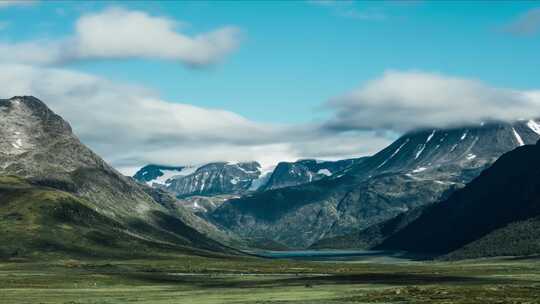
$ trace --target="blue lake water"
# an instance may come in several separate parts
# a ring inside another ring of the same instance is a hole
[[[251,253],[262,257],[276,259],[289,259],[302,260],[325,261],[375,261],[382,262],[387,261],[391,262],[400,261],[409,261],[412,259],[402,252],[377,251],[367,250],[294,250],[290,251],[257,251]]]

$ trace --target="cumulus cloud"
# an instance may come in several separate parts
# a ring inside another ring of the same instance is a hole
[[[129,174],[136,168],[148,163],[155,163],[175,165],[204,163],[212,161],[257,160],[265,165],[309,157],[333,159],[363,155],[375,152],[389,143],[390,139],[384,137],[353,133],[338,134],[321,129],[319,125],[279,125],[254,122],[234,113],[218,109],[207,109],[184,103],[175,103],[164,101],[154,92],[143,87],[124,85],[84,73],[55,68],[32,67],[27,65],[5,64],[0,66],[0,82],[11,84],[0,88],[0,97],[5,98],[17,95],[33,95],[41,99],[72,124],[75,132],[82,140],[116,167]]]
[[[304,158],[340,159],[372,154],[386,146],[400,134],[415,128],[456,126],[490,120],[513,120],[540,116],[540,91],[523,91],[489,86],[479,81],[431,73],[390,71],[350,92],[329,101],[328,105],[336,114],[324,123],[282,125],[256,122],[229,111],[199,107],[186,103],[171,102],[161,99],[156,92],[144,87],[122,84],[91,75],[59,68],[39,67],[17,64],[0,64],[0,82],[11,84],[0,88],[0,97],[5,98],[17,95],[33,95],[41,99],[72,124],[74,130],[81,140],[126,174],[143,165],[153,163],[173,165],[196,164],[214,161],[240,161],[255,160],[267,165]]]
[[[540,8],[536,8],[528,11],[521,15],[516,20],[509,24],[503,29],[506,31],[518,35],[529,35],[537,33],[540,29]]]
[[[402,132],[417,128],[432,127],[448,127],[457,125],[476,124],[482,121],[495,120],[513,121],[519,119],[535,117],[540,116],[540,91],[523,91],[505,88],[492,87],[476,80],[447,76],[433,73],[388,71],[378,78],[367,83],[345,95],[333,99],[327,104],[336,110],[336,116],[326,124],[327,128],[337,130],[393,130]]]
[[[147,58],[155,58],[176,61],[191,66],[203,66],[213,64],[220,61],[228,54],[235,50],[239,43],[239,29],[231,26],[222,27],[213,31],[190,36],[179,31],[183,27],[180,22],[164,17],[152,16],[142,11],[136,11],[113,7],[100,12],[84,15],[77,20],[73,36],[53,41],[29,41],[14,43],[0,43],[0,60],[5,62],[44,65],[61,64],[67,62],[96,59]]]

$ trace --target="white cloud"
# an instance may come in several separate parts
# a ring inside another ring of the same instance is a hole
[[[505,31],[518,35],[529,35],[537,33],[540,29],[540,8],[536,8],[528,11],[523,14],[516,19],[505,27],[504,28]]]
[[[84,15],[77,20],[74,34],[70,37],[61,40],[51,41],[28,41],[16,43],[0,43],[0,60],[11,63],[37,64],[41,65],[52,64],[60,64],[65,62],[95,59],[134,58],[155,58],[175,61],[192,66],[202,66],[212,64],[220,61],[228,54],[237,48],[239,41],[239,29],[231,26],[222,27],[210,32],[189,36],[179,31],[180,23],[174,20],[164,17],[151,16],[145,12],[128,10],[120,8],[109,8],[101,12]]]
[[[422,72],[402,72],[390,71],[343,96],[335,98],[328,104],[336,110],[335,117],[323,124],[281,125],[256,122],[229,111],[203,108],[185,103],[174,103],[163,100],[154,92],[144,87],[121,84],[84,73],[55,68],[36,67],[16,64],[0,64],[0,82],[10,85],[0,86],[0,97],[5,98],[17,95],[33,95],[41,99],[72,124],[75,131],[83,141],[123,172],[131,172],[136,168],[148,163],[176,165],[223,161],[257,160],[266,165],[303,158],[340,159],[372,154],[390,143],[398,134],[415,128],[452,126],[462,124],[474,124],[490,119],[511,120],[540,116],[540,91],[523,91],[491,87],[478,81]]]
[[[33,67],[25,65],[5,65],[0,65],[0,83],[10,83],[0,87],[0,97],[7,98],[18,95],[33,95],[41,99],[72,124],[75,132],[82,140],[116,167],[125,172],[131,172],[134,168],[149,163],[176,164],[195,164],[213,161],[256,160],[266,165],[283,160],[287,161],[309,157],[332,159],[371,154],[389,143],[389,139],[364,133],[342,133],[326,132],[317,125],[302,125],[286,126],[254,122],[229,111],[202,108],[188,104],[173,103],[162,100],[153,92],[143,87],[124,85],[86,74],[62,69]]]
[[[481,121],[494,120],[512,121],[519,119],[540,116],[540,91],[522,91],[505,88],[492,87],[478,81],[469,79],[445,76],[440,74],[420,72],[408,72],[388,71],[381,77],[371,81],[347,94],[336,98],[329,102],[329,106],[337,110],[336,117],[327,123],[327,127],[331,129],[346,130],[365,129],[406,131],[417,128],[428,127],[444,127],[467,124],[475,124]]]

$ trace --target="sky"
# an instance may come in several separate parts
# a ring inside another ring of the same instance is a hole
[[[401,134],[419,128],[439,128],[478,123],[488,119],[513,120],[540,116],[540,3],[533,1],[395,1],[192,1],[98,1],[94,2],[44,1],[0,1],[0,99],[16,95],[35,95],[70,122],[80,139],[127,175],[146,163],[177,165],[214,161],[257,160],[266,165],[303,158],[338,159],[368,155],[381,149]]]

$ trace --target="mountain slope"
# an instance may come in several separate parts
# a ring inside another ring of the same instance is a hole
[[[14,176],[0,176],[0,257],[55,255],[61,255],[95,257],[140,257],[165,253],[182,253],[204,255],[210,255],[219,248],[214,242],[209,240],[198,232],[164,213],[157,211],[152,215],[156,220],[169,222],[170,229],[166,231],[134,218],[130,223],[124,223],[99,213],[90,207],[90,203],[83,198],[52,188],[33,185],[22,179]]]
[[[31,192],[37,189],[47,189],[45,196],[50,195],[63,197],[66,192],[75,206],[83,205],[91,210],[88,214],[96,213],[105,218],[126,228],[131,233],[152,242],[161,242],[184,246],[193,246],[215,251],[229,251],[225,247],[204,237],[176,217],[173,210],[155,201],[145,190],[143,186],[117,172],[109,166],[98,156],[80,142],[73,133],[69,124],[53,112],[41,101],[33,97],[16,97],[0,101],[0,176],[17,176],[27,181],[30,185],[28,189],[9,193],[10,200],[19,201],[26,197],[25,204],[40,203],[27,195],[27,190]],[[31,209],[31,216],[40,216],[42,209]],[[61,199],[51,201],[52,206],[65,200]],[[49,225],[57,225],[52,220]],[[197,239],[197,242],[185,241]]]
[[[273,171],[269,179],[259,190],[262,191],[294,186],[312,182],[334,174],[348,168],[354,164],[360,162],[363,158],[358,159],[348,159],[336,161],[319,161],[311,159],[301,160],[294,162],[280,162]]]
[[[399,214],[392,218],[370,226],[362,230],[356,231],[346,234],[322,239],[318,241],[310,246],[311,249],[370,249],[379,245],[391,236],[402,230],[421,215],[427,206],[424,205]]]
[[[451,195],[447,200],[429,207],[420,217],[405,228],[385,241],[377,248],[397,249],[442,255],[450,253],[453,257],[472,257],[503,254],[514,255],[537,253],[540,247],[538,239],[538,218],[540,214],[540,146],[537,144],[518,148],[504,155],[488,169],[464,188]]]
[[[202,195],[239,194],[245,192],[250,188],[253,181],[261,175],[260,164],[256,162],[243,162],[237,163],[217,162],[207,164],[197,168],[194,172],[188,175],[172,178],[166,189],[176,194],[179,198],[193,195]]]
[[[202,165],[194,166],[172,166],[150,165],[144,166],[132,177],[141,183],[145,183],[150,186],[166,190],[180,198],[185,198],[191,196],[237,195],[257,188],[253,188],[254,184],[258,182],[262,175],[261,167],[259,163],[255,162],[215,162]]]
[[[212,217],[216,222],[241,235],[252,237],[268,237],[292,247],[306,247],[321,239],[345,234],[360,230],[391,218],[407,210],[438,201],[456,189],[462,187],[495,161],[501,154],[525,143],[535,143],[539,138],[537,121],[524,121],[513,124],[505,123],[493,123],[469,127],[439,130],[424,130],[406,134],[378,153],[352,166],[343,172],[308,184],[257,193],[226,202],[212,213]]]

